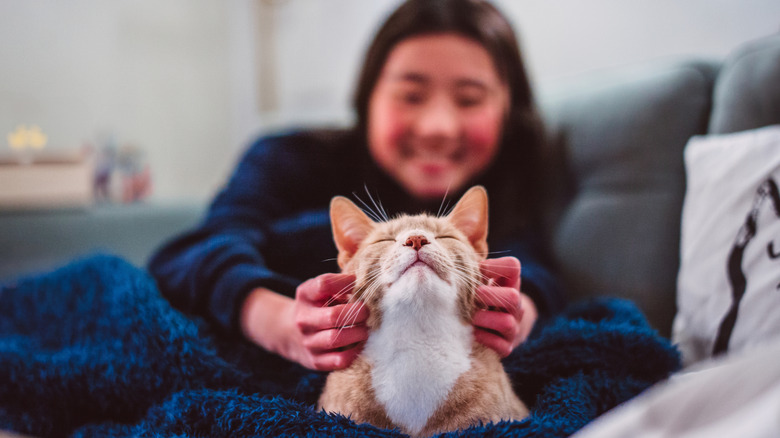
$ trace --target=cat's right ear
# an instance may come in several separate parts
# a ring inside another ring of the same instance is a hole
[[[330,206],[330,217],[335,244],[339,252],[338,257],[338,261],[339,267],[343,269],[347,262],[353,257],[362,241],[366,238],[373,228],[375,224],[365,213],[351,201],[345,197],[337,196],[332,199]]]
[[[477,253],[484,259],[487,255],[488,248],[487,244],[488,222],[488,200],[487,193],[484,187],[480,186],[476,186],[469,189],[461,198],[447,217],[457,229],[464,233]]]

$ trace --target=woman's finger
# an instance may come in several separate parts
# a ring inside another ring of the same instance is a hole
[[[500,257],[502,258],[486,259],[480,263],[480,269],[482,274],[487,278],[493,280],[493,284],[498,286],[515,288],[519,290],[520,284],[521,265],[518,259],[514,257]]]
[[[333,371],[346,368],[353,362],[360,352],[360,348],[353,348],[345,351],[335,351],[317,355],[312,358],[312,368],[319,371]]]
[[[504,338],[488,331],[477,329],[474,333],[475,341],[489,348],[497,353],[501,358],[508,356],[512,350],[512,344],[504,339]]]
[[[348,328],[324,330],[308,336],[304,339],[303,344],[311,353],[315,355],[342,349],[346,349],[350,347],[366,341],[368,337],[368,329],[364,326],[357,326]]]
[[[362,324],[368,319],[369,312],[366,306],[362,303],[351,303],[349,304],[342,304],[331,307],[310,307],[301,312],[299,316],[298,325],[302,332],[307,333],[330,329]]]
[[[477,288],[477,303],[483,308],[503,311],[511,314],[519,319],[522,314],[522,310],[520,292],[516,289],[507,287],[487,286],[482,285]]]
[[[519,330],[518,325],[518,320],[512,315],[507,313],[484,310],[476,311],[472,321],[474,326],[496,333],[509,342],[513,343]]]
[[[297,287],[296,294],[296,298],[319,306],[330,305],[336,303],[346,303],[354,285],[355,276],[351,274],[341,274],[327,273],[308,280]]]

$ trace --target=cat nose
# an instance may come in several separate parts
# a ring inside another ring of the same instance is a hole
[[[418,250],[424,245],[426,245],[430,243],[424,236],[420,235],[416,235],[408,237],[404,245],[404,246],[413,247],[413,249]]]

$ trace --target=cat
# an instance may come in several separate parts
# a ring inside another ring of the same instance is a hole
[[[346,197],[334,197],[330,206],[331,223],[338,252],[338,263],[343,272],[354,273],[356,277],[352,298],[362,301],[371,312],[367,323],[370,335],[362,351],[349,368],[329,373],[318,407],[328,412],[340,413],[359,423],[366,422],[382,428],[396,428],[413,436],[428,436],[481,423],[521,419],[528,414],[527,408],[514,393],[497,353],[474,341],[471,319],[476,307],[475,289],[481,282],[479,263],[487,254],[488,203],[486,189],[477,185],[466,192],[448,215],[441,217],[424,214],[413,216],[403,215],[387,221],[375,222]]]

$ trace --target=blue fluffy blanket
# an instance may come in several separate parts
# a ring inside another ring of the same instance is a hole
[[[96,256],[72,263],[49,274],[34,276],[3,287],[0,292],[0,428],[38,436],[166,436],[189,437],[222,436],[402,436],[399,432],[355,424],[345,417],[318,412],[314,407],[325,376],[293,365],[243,342],[225,340],[211,333],[205,324],[172,308],[146,273],[115,257]],[[476,426],[452,436],[530,436],[561,437],[570,435],[596,417],[662,379],[679,366],[678,351],[649,328],[640,312],[627,301],[604,300],[582,305],[551,321],[504,362],[519,396],[531,407],[531,415],[524,421]]]

